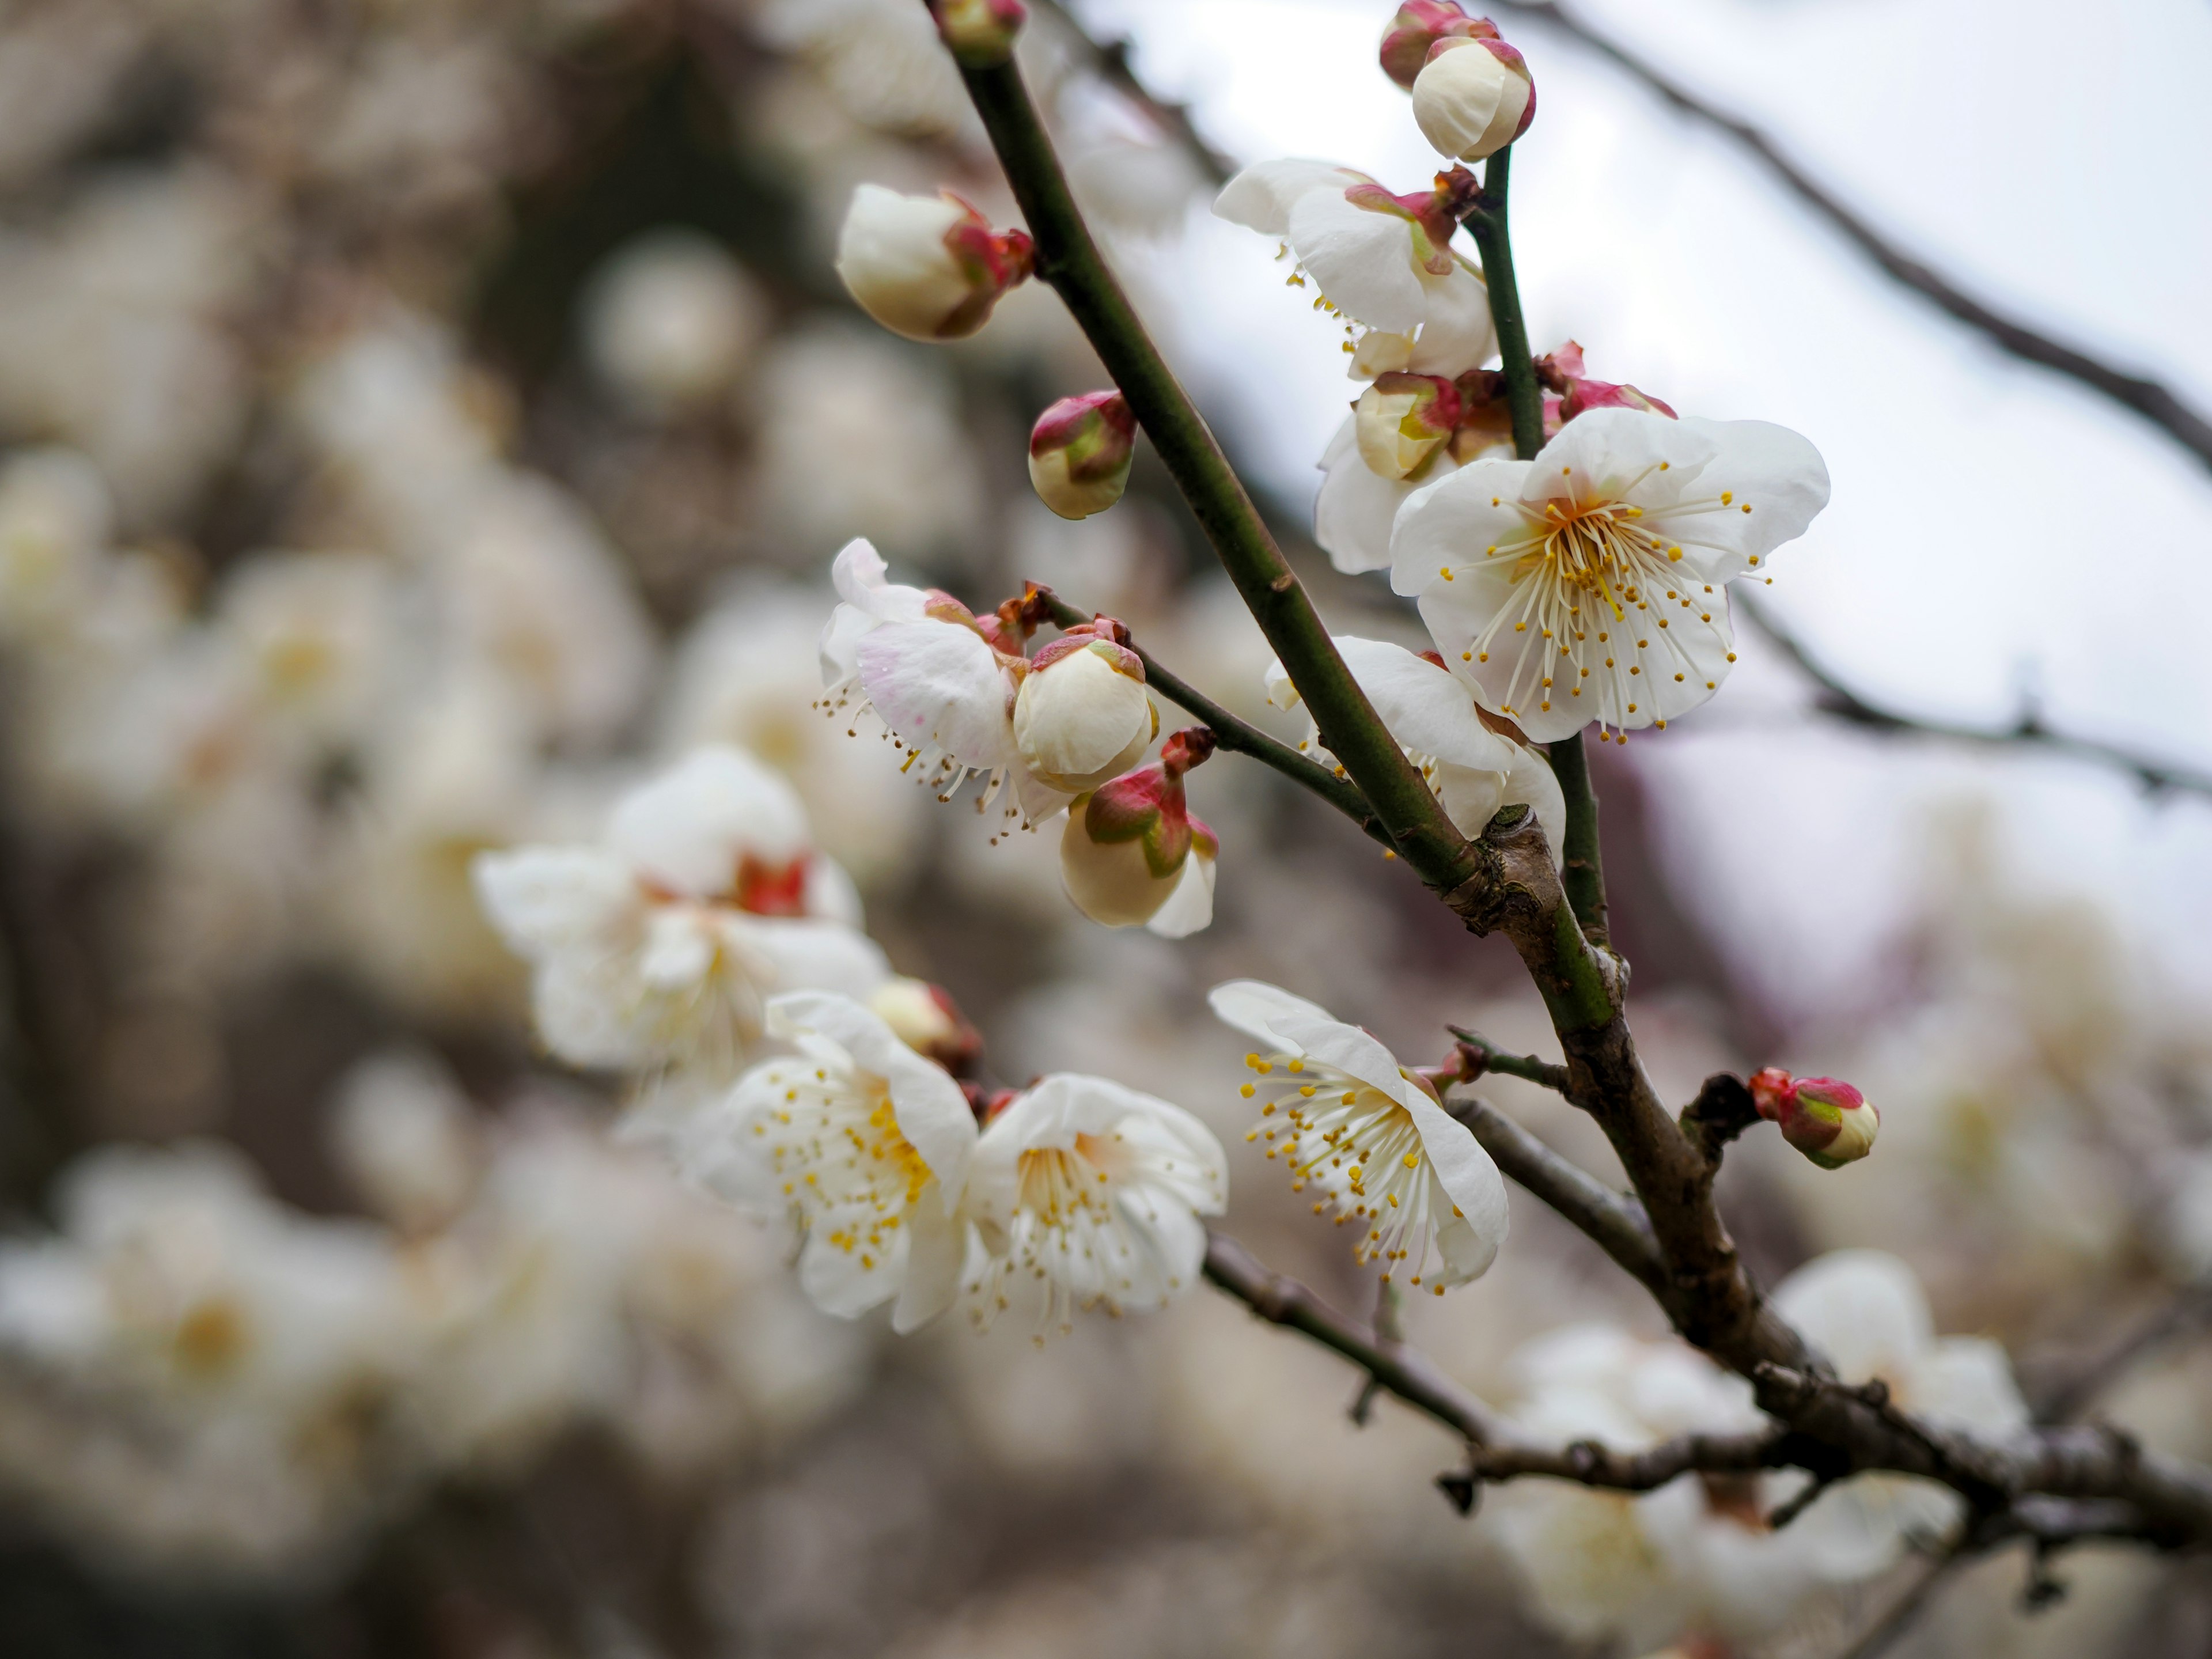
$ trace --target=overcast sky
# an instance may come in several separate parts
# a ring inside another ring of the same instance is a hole
[[[2212,770],[2212,656],[2197,643],[2212,614],[2212,472],[2146,424],[2057,376],[2014,362],[1881,276],[1726,138],[1684,118],[1539,21],[1502,17],[1534,69],[1540,113],[1516,152],[1514,236],[1534,342],[1582,341],[1595,374],[1635,382],[1690,414],[1778,420],[1807,433],[1828,459],[1835,499],[1808,537],[1778,560],[1770,604],[1868,695],[1917,711],[2002,720],[2033,686],[2052,724],[2136,743]],[[2049,0],[1668,0],[1663,8],[1613,1],[1585,15],[1770,132],[1905,245],[2005,308],[2212,406],[2212,8],[2197,0],[2138,0],[2089,12]],[[2197,985],[2212,988],[2212,806],[2143,804],[2130,787],[2077,766],[1885,744],[1787,720],[1788,677],[1750,661],[1708,709],[1632,744],[1651,770],[1677,860],[1724,933],[1791,972],[1802,1008],[1844,988],[1896,925],[1930,805],[1974,790],[1994,791],[2028,878],[2103,893]],[[1439,165],[1373,57],[1390,4],[1364,0],[1096,0],[1085,15],[1133,35],[1148,81],[1195,104],[1204,130],[1240,160],[1299,154],[1347,162],[1410,191]],[[1189,327],[1181,351],[1210,409],[1279,488],[1310,497],[1314,461],[1350,398],[1334,329],[1283,282],[1261,238],[1207,222],[1174,257]]]

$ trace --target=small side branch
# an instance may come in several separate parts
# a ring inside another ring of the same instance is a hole
[[[2125,772],[2150,792],[2175,791],[2212,795],[2212,774],[2176,765],[2122,745],[2070,735],[2051,729],[2031,710],[2007,726],[1988,726],[1911,717],[1872,704],[1848,687],[1768,610],[1747,595],[1731,593],[1732,603],[1818,688],[1816,708],[1833,718],[1886,734],[1925,737],[1985,747],[2033,746]]]
[[[1717,1172],[1725,1146],[1760,1120],[1752,1093],[1743,1081],[1729,1073],[1717,1073],[1706,1078],[1697,1096],[1684,1109],[1678,1121],[1685,1136],[1713,1171]]]
[[[2002,314],[1899,246],[1784,153],[1767,133],[1707,101],[1655,65],[1597,31],[1571,9],[1547,0],[1499,0],[1509,9],[1552,25],[1626,70],[1674,106],[1729,135],[1758,156],[1796,195],[1900,284],[1919,294],[2011,355],[2063,374],[2152,422],[2209,466],[2212,466],[2212,422],[2157,380],[2129,374]]]
[[[1447,1109],[1470,1129],[1502,1171],[1574,1224],[1620,1266],[1657,1296],[1666,1281],[1666,1269],[1648,1216],[1635,1198],[1615,1192],[1554,1151],[1501,1111],[1476,1098],[1462,1096],[1449,1100]]]
[[[1144,664],[1148,684],[1204,723],[1214,733],[1218,749],[1255,759],[1325,800],[1389,849],[1393,846],[1377,816],[1355,785],[1244,720],[1196,690],[1164,666],[1132,637],[1122,641]],[[1068,628],[1091,623],[1094,617],[1067,603],[1048,587],[1030,582],[1027,595],[1057,627]]]
[[[1361,1367],[1375,1383],[1476,1445],[1503,1438],[1502,1425],[1487,1406],[1444,1376],[1426,1354],[1385,1336],[1326,1305],[1308,1286],[1264,1267],[1236,1241],[1218,1231],[1210,1236],[1204,1270],[1207,1279],[1250,1307],[1259,1317],[1309,1336]]]
[[[2092,1359],[2051,1391],[2039,1406],[2038,1419],[2044,1423],[2063,1423],[2074,1419],[2129,1370],[2157,1350],[2212,1323],[2212,1288],[2187,1291],[2148,1318],[2103,1353]]]
[[[1614,1451],[1593,1440],[1563,1446],[1489,1445],[1470,1449],[1469,1472],[1478,1481],[1499,1483],[1535,1475],[1606,1490],[1639,1493],[1656,1490],[1685,1474],[1751,1474],[1790,1463],[1790,1432],[1778,1425],[1741,1435],[1695,1434],[1683,1436],[1633,1453]]]
[[[1446,1027],[1462,1046],[1457,1081],[1472,1082],[1486,1074],[1493,1073],[1516,1077],[1565,1096],[1571,1083],[1567,1067],[1532,1055],[1514,1055],[1500,1048],[1478,1033],[1456,1026]]]

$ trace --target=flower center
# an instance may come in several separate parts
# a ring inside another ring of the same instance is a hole
[[[1638,601],[1639,576],[1668,562],[1670,556],[1663,544],[1638,523],[1642,510],[1615,501],[1587,507],[1556,501],[1546,503],[1540,557],[1559,585],[1596,597],[1611,610],[1616,621],[1626,617],[1626,606]],[[1578,607],[1570,605],[1571,614],[1578,614]]]

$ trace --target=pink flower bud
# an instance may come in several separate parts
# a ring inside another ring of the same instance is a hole
[[[1203,928],[1211,920],[1213,867],[1219,845],[1209,829],[1188,813],[1182,775],[1212,752],[1213,735],[1203,727],[1178,732],[1168,739],[1158,761],[1115,779],[1071,804],[1061,845],[1062,881],[1071,898],[1089,918],[1111,927],[1146,925],[1167,937],[1182,937]]]
[[[1784,1139],[1821,1169],[1836,1169],[1865,1157],[1872,1148],[1880,1124],[1879,1110],[1850,1084],[1827,1078],[1795,1079],[1785,1070],[1771,1066],[1756,1073],[1748,1084],[1759,1115],[1778,1124]]]
[[[867,1005],[907,1046],[957,1074],[971,1067],[981,1054],[981,1037],[943,988],[921,980],[901,976],[887,981],[868,997]]]
[[[1031,273],[1034,254],[1030,239],[1020,230],[994,232],[978,210],[949,191],[933,197],[905,196],[872,184],[861,184],[855,193],[840,234],[836,269],[853,298],[880,325],[910,339],[933,341],[964,337],[981,329],[1000,296]]]
[[[1608,383],[1585,378],[1573,378],[1559,408],[1563,419],[1571,419],[1590,410],[1601,408],[1625,408],[1658,413],[1671,418],[1679,418],[1672,407],[1630,385]]]
[[[1105,621],[1070,629],[1031,659],[1014,702],[1012,721],[1017,747],[1024,765],[1048,787],[1072,793],[1095,789],[1139,761],[1158,731],[1158,718],[1147,693],[1142,660],[1113,637],[1114,623]]]
[[[1381,43],[1380,63],[1385,73],[1401,88],[1411,90],[1435,46],[1445,39],[1475,37],[1497,38],[1496,27],[1487,20],[1470,17],[1454,0],[1406,0],[1392,20]]]
[[[1355,403],[1355,434],[1362,458],[1375,474],[1393,480],[1403,479],[1419,469],[1437,447],[1451,437],[1462,416],[1462,398],[1452,380],[1401,371],[1380,374]]]
[[[1413,87],[1413,113],[1424,135],[1441,154],[1464,161],[1480,161],[1516,140],[1532,121],[1536,104],[1532,81],[1522,57],[1515,48],[1492,35],[1443,39],[1433,46]]]
[[[1048,408],[1034,425],[1030,444],[1029,469],[1034,489],[1045,505],[1063,519],[1080,520],[1111,507],[1123,494],[1132,462],[1136,422],[1120,392],[1109,390],[1062,398]]]
[[[957,63],[970,68],[988,68],[1007,62],[1027,15],[1021,0],[929,0],[942,39]]]

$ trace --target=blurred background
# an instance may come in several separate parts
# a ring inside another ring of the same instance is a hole
[[[899,969],[945,983],[986,1033],[1000,1074],[1096,1070],[1190,1106],[1234,1147],[1231,1229],[1266,1258],[1363,1312],[1372,1290],[1240,1137],[1238,1041],[1202,1018],[1202,988],[1238,973],[1274,978],[1429,1060],[1451,1021],[1548,1052],[1543,1015],[1504,944],[1474,940],[1348,826],[1228,757],[1191,783],[1224,845],[1215,926],[1182,945],[1088,925],[1063,900],[1050,836],[998,845],[813,709],[829,558],[850,535],[982,610],[1033,579],[1126,621],[1159,657],[1255,720],[1268,656],[1148,453],[1121,507],[1070,526],[1030,496],[1021,445],[1042,405],[1104,377],[1048,291],[1019,289],[972,343],[916,348],[866,323],[828,265],[853,185],[960,189],[1002,224],[1013,210],[922,6],[905,0],[14,0],[0,8],[0,1645],[10,1655],[679,1656],[1637,1653],[1674,1631],[1581,1627],[1516,1567],[1494,1503],[1462,1521],[1430,1485],[1455,1458],[1445,1436],[1386,1405],[1356,1426],[1352,1372],[1212,1294],[1054,1340],[831,1322],[798,1297],[769,1239],[605,1135],[621,1081],[569,1075],[532,1048],[525,975],[478,917],[466,871],[481,849],[594,836],[612,795],[702,740],[738,742],[791,775]],[[2020,745],[1965,746],[1835,722],[1789,658],[1747,628],[1740,672],[1698,715],[1601,753],[1608,872],[1645,1057],[1672,1100],[1711,1071],[1773,1063],[1851,1078],[1884,1109],[1880,1155],[1832,1177],[1754,1140],[1723,1183],[1730,1225],[1770,1281],[1826,1249],[1878,1243],[1919,1269],[1941,1328],[2003,1339],[2032,1396],[2212,1276],[2212,811],[2203,795]],[[1692,414],[1783,421],[1821,447],[1836,497],[1763,597],[1819,663],[1884,708],[2000,728],[2021,718],[2212,769],[2212,666],[2187,642],[2212,604],[2205,465],[2161,432],[2072,382],[2021,365],[1891,281],[1736,145],[1530,9],[1498,15],[1534,69],[1541,112],[1516,155],[1516,240],[1534,335]],[[1577,15],[1748,119],[1901,244],[1996,306],[2212,408],[2207,10],[2152,0],[2092,20],[2042,0],[1618,0]],[[1373,58],[1387,3],[1103,0],[1035,13],[1022,49],[1088,212],[1339,630],[1419,640],[1382,584],[1334,576],[1306,537],[1317,458],[1350,398],[1334,333],[1257,240],[1205,214],[1220,165],[1316,155],[1414,189],[1437,165]],[[1987,1561],[1949,1585],[1898,1653],[2185,1655],[2212,1645],[2212,1582],[2203,1565],[2082,1551],[2056,1607],[2023,1613],[2017,1559]],[[1520,1344],[1575,1316],[1659,1335],[1658,1317],[1581,1238],[1516,1194],[1512,1242],[1485,1280],[1407,1316],[1408,1334],[1487,1397],[1511,1400]],[[2212,1355],[2178,1337],[2097,1402],[2159,1446],[2212,1456]],[[1702,1654],[1839,1654],[1893,1589],[1844,1589]],[[1609,1178],[1602,1139],[1553,1098],[1498,1079],[1496,1102]]]

